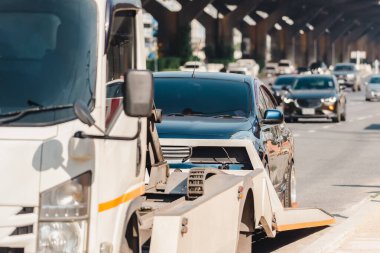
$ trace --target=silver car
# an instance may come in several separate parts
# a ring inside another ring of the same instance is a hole
[[[376,100],[380,99],[380,75],[372,75],[369,79],[369,80],[366,84],[366,101],[370,101],[376,99]]]

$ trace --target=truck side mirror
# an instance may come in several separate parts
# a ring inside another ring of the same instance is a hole
[[[152,73],[148,71],[138,70],[130,70],[125,75],[125,81],[123,87],[123,101],[124,111],[126,115],[133,117],[148,117],[152,115],[154,87],[153,82],[153,77]]]

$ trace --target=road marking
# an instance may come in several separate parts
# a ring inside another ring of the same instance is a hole
[[[311,133],[315,133],[317,131],[315,130],[310,130],[307,132]]]
[[[352,120],[349,120],[349,122],[353,122],[355,120],[350,119]]]
[[[324,129],[328,129],[332,126],[325,125],[327,126],[323,126],[322,128]]]
[[[293,134],[293,137],[300,137],[302,135],[298,134]]]

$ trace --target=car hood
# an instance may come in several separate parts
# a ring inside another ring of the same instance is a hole
[[[242,131],[247,131],[251,129],[252,125],[248,118],[230,118],[226,119],[222,118],[200,117],[189,116],[179,117],[165,117],[164,115],[162,123],[156,125],[158,133],[160,138],[178,138],[201,139],[228,139],[235,133]]]
[[[294,90],[290,93],[289,93],[287,97],[289,98],[296,99],[305,99],[318,98],[322,98],[335,97],[336,95],[335,91],[327,90],[324,91],[320,90],[306,90],[294,91]]]

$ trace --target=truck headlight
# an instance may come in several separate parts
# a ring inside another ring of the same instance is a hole
[[[294,100],[290,98],[284,97],[283,100],[284,103],[288,104],[294,102]]]
[[[327,98],[323,98],[322,97],[321,102],[328,104],[331,104],[336,102],[337,100],[337,98],[335,97],[331,97]]]
[[[55,252],[66,253],[81,253],[86,251],[87,232],[88,228],[89,208],[91,177],[91,173],[88,172],[41,193],[40,200],[39,230],[38,237],[38,253],[51,253]]]

